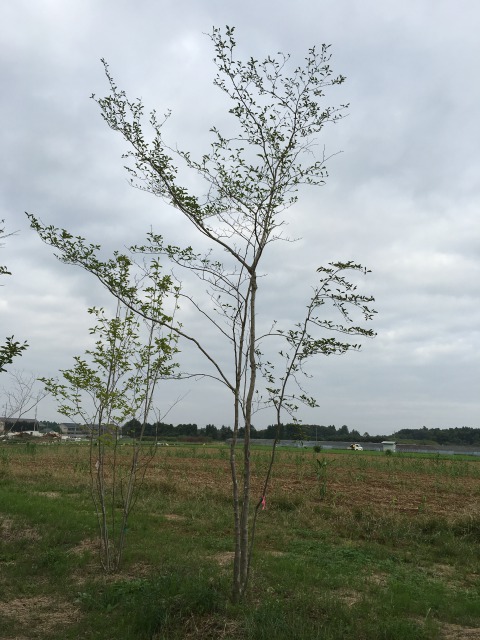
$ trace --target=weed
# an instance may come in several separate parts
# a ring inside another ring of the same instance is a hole
[[[5,447],[0,445],[0,460],[3,465],[7,465],[8,464],[10,459],[9,454],[9,453]]]
[[[424,513],[426,512],[427,504],[427,499],[425,495],[423,495],[422,498],[420,505],[419,504],[418,509],[419,513]]]
[[[27,441],[25,448],[26,453],[30,455],[31,456],[35,456],[37,452],[37,444],[33,442],[29,442]]]
[[[320,490],[320,497],[322,500],[326,498],[327,494],[327,483],[328,479],[327,475],[328,469],[328,462],[326,458],[322,458],[320,459],[316,459],[316,473],[319,486]]]

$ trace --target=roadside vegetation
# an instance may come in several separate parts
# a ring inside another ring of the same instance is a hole
[[[0,445],[0,626],[2,638],[131,639],[229,638],[234,639],[406,639],[471,638],[480,633],[480,586],[479,563],[480,523],[480,460],[441,456],[372,455],[366,452],[315,452],[311,449],[279,450],[268,499],[261,513],[250,589],[242,603],[234,605],[228,597],[233,555],[228,447],[223,444],[159,447],[137,497],[136,516],[129,525],[123,566],[117,573],[106,575],[99,570],[97,525],[89,488],[89,447],[81,444],[40,444],[28,443]],[[252,449],[252,487],[259,486],[269,463],[268,450]],[[130,445],[120,446],[119,456],[130,457]]]

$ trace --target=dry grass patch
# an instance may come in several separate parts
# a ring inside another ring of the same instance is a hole
[[[176,514],[165,514],[164,517],[167,521],[185,521],[187,517]]]
[[[19,540],[19,539],[31,541],[37,541],[41,539],[40,533],[34,529],[30,527],[18,525],[13,519],[0,515],[0,538],[4,541]]]
[[[78,609],[70,603],[49,597],[43,596],[36,597],[16,599],[6,602],[0,602],[0,614],[6,617],[11,618],[16,622],[30,628],[34,628],[36,633],[51,633],[78,621],[80,614]]]
[[[96,581],[100,581],[104,584],[111,584],[118,581],[133,580],[147,577],[152,574],[154,566],[145,562],[138,562],[124,569],[121,569],[117,572],[108,574],[104,572],[100,562],[99,549],[99,542],[91,539],[85,539],[68,552],[75,555],[82,555],[85,553],[91,553],[92,557],[87,565],[76,571],[71,574],[71,579],[76,585],[81,586],[92,580]]]
[[[388,583],[388,578],[389,578],[388,574],[384,573],[379,572],[372,574],[367,577],[367,581],[370,583],[380,587],[386,587]]]
[[[215,616],[209,615],[199,617],[192,617],[187,620],[184,626],[184,633],[182,637],[186,640],[237,640],[244,638],[244,634],[240,624],[232,620],[226,621]],[[154,640],[160,640],[161,636],[154,636]]]
[[[212,560],[222,567],[228,566],[232,564],[234,559],[234,551],[229,551],[225,552],[218,553],[212,556]]]
[[[352,590],[335,590],[335,597],[348,607],[352,607],[362,600],[362,596],[359,592]]]
[[[68,552],[75,555],[82,555],[87,552],[96,553],[99,551],[99,541],[94,539],[84,539],[74,547]]]
[[[57,491],[44,491],[40,492],[34,492],[34,494],[39,496],[46,497],[52,499],[59,498],[61,495],[61,493]]]
[[[453,575],[455,571],[454,567],[450,565],[445,564],[441,563],[436,563],[431,566],[429,570],[432,575],[442,577],[448,577]]]
[[[443,623],[442,627],[441,634],[441,640],[480,640],[480,628],[472,628],[464,627],[459,625]]]

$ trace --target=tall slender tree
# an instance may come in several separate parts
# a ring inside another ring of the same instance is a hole
[[[341,261],[319,269],[320,279],[300,321],[293,329],[280,329],[258,304],[266,288],[259,281],[267,249],[274,241],[286,239],[284,232],[288,209],[297,202],[299,187],[323,185],[326,175],[326,155],[317,156],[316,140],[325,125],[339,121],[348,105],[324,106],[325,90],[344,83],[344,77],[332,75],[329,47],[310,48],[303,64],[289,71],[289,55],[268,56],[262,61],[251,58],[244,62],[235,56],[234,28],[214,29],[210,35],[218,71],[214,83],[231,101],[230,113],[236,123],[228,135],[212,126],[213,140],[209,151],[196,160],[190,152],[174,148],[165,142],[164,132],[168,119],[151,112],[147,129],[142,101],[129,99],[116,85],[106,62],[105,69],[110,86],[109,96],[96,99],[107,126],[121,134],[130,147],[125,155],[132,184],[159,196],[173,206],[210,246],[206,253],[166,243],[163,236],[151,231],[144,246],[131,247],[133,252],[153,256],[153,264],[166,259],[195,276],[205,285],[206,298],[201,299],[198,286],[191,293],[185,287],[177,295],[217,331],[216,347],[212,347],[187,325],[176,324],[164,319],[167,328],[195,346],[205,356],[206,366],[202,374],[218,380],[231,393],[233,434],[230,450],[234,525],[233,601],[239,601],[247,589],[253,544],[251,525],[255,523],[268,488],[268,474],[255,505],[251,506],[251,443],[252,417],[259,407],[274,406],[278,426],[284,410],[293,415],[301,402],[311,406],[316,403],[301,387],[300,376],[309,356],[340,354],[359,347],[357,343],[324,336],[331,331],[347,335],[373,336],[372,331],[351,323],[348,308],[354,308],[368,321],[375,313],[368,305],[374,299],[356,293],[355,286],[343,277],[346,270],[366,272],[360,265]],[[96,275],[115,295],[140,314],[147,315],[134,291],[123,292],[115,277],[119,254],[112,261],[102,262],[97,258],[99,248],[56,228],[45,226],[31,215],[31,223],[43,240],[57,248],[62,261],[79,264]],[[204,190],[196,193],[180,183],[178,164],[203,178]],[[343,315],[343,325],[319,317],[317,312],[329,301]],[[237,459],[239,432],[243,435],[241,465]],[[224,360],[225,345],[230,349],[230,360]],[[291,383],[300,384],[299,392],[291,391]]]

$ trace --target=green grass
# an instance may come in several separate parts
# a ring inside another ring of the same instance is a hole
[[[317,454],[304,450],[280,451],[266,510],[260,514],[250,589],[240,606],[230,603],[232,520],[226,448],[179,446],[158,451],[130,522],[123,567],[117,575],[105,576],[99,568],[96,546],[97,526],[88,488],[87,448],[82,446],[21,446],[0,448],[0,638],[132,640],[222,639],[432,640],[441,637],[442,624],[449,623],[480,628],[480,511],[477,507],[480,462],[391,456]],[[263,472],[269,459],[267,450],[256,450],[252,455],[256,474]],[[381,501],[369,501],[381,491]],[[402,512],[403,503],[415,506]]]

